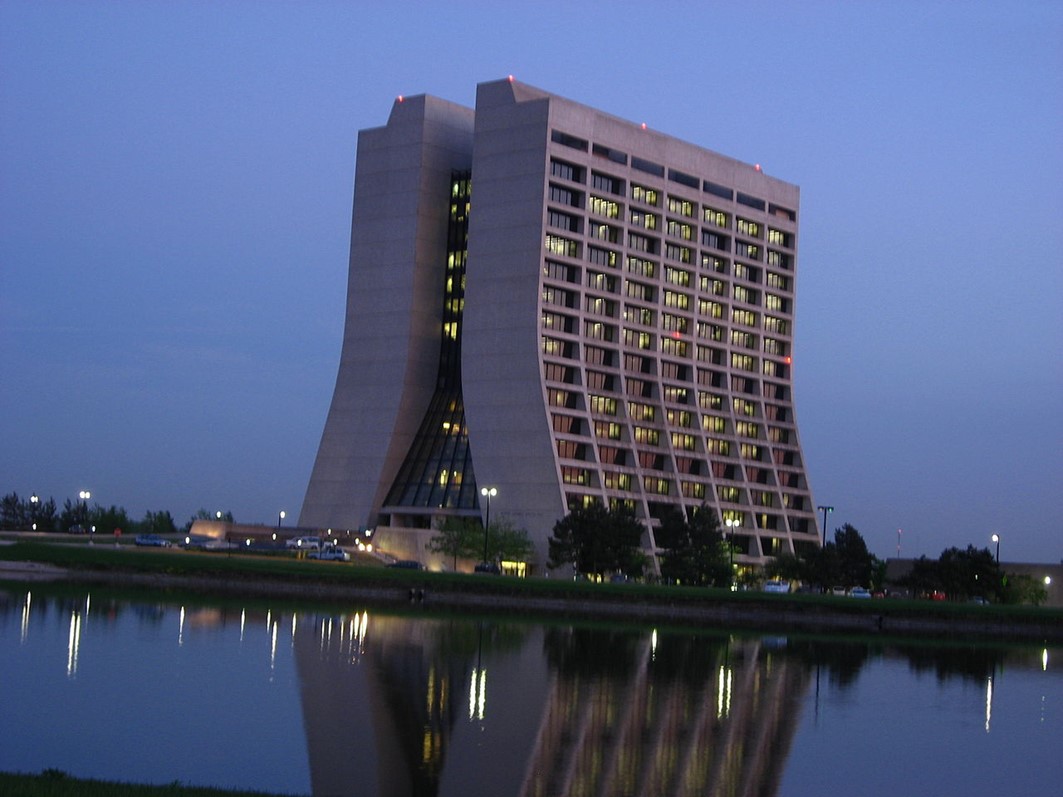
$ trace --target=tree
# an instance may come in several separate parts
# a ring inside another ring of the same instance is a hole
[[[488,548],[489,556],[488,561],[496,562],[503,561],[526,561],[530,556],[534,548],[525,529],[515,527],[509,519],[503,517],[491,523],[488,536]]]
[[[177,529],[174,519],[169,511],[159,511],[157,512],[147,511],[142,521],[138,524],[141,529],[149,533],[162,534],[177,534]]]
[[[662,577],[681,583],[705,586],[730,586],[732,578],[731,552],[722,535],[717,514],[704,504],[692,510],[689,517],[677,509],[670,512],[663,518],[660,527],[655,535],[658,547],[662,549],[661,572]]]
[[[844,524],[841,528],[836,530],[834,542],[837,552],[842,583],[847,586],[870,586],[874,557],[869,553],[866,543],[856,528],[849,524]]]
[[[429,550],[435,553],[444,554],[453,558],[453,569],[457,571],[457,558],[475,558],[482,555],[483,541],[483,529],[478,519],[469,517],[447,517],[443,521],[428,544]]]
[[[643,528],[630,509],[622,506],[607,508],[599,502],[576,508],[555,524],[549,541],[549,567],[554,568],[572,566],[576,572],[599,575],[609,572],[622,572],[635,577],[642,575],[646,560],[640,549]]]

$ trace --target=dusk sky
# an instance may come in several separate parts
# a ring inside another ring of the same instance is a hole
[[[275,523],[280,509],[297,518],[331,398],[342,340],[357,130],[385,124],[395,96],[428,93],[472,107],[477,83],[513,75],[523,82],[750,163],[801,188],[794,369],[797,420],[814,500],[835,507],[829,529],[851,522],[880,557],[895,556],[900,528],[903,556],[938,556],[945,547],[987,546],[999,532],[1003,561],[1061,561],[1063,551],[1063,2],[424,2],[0,2],[0,493],[39,494],[61,502],[88,488],[96,503],[124,506],[133,518],[166,508],[181,525],[198,509],[232,511],[237,521]]]

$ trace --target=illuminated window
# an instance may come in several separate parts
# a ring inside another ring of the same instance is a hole
[[[634,226],[650,230],[656,230],[659,225],[659,216],[653,213],[632,209],[630,213],[630,223]]]
[[[790,291],[790,281],[786,276],[772,272],[768,272],[767,279],[767,283],[768,287],[784,291]]]
[[[689,247],[679,246],[672,244],[667,244],[665,254],[667,258],[688,264],[693,262],[693,252]]]
[[[666,418],[669,425],[684,428],[689,428],[692,424],[693,414],[687,410],[667,409],[666,414]]]
[[[706,299],[699,299],[698,304],[699,314],[710,317],[720,319],[724,317],[725,306],[721,303],[710,301]]]
[[[685,358],[689,356],[689,343],[686,341],[678,340],[673,337],[662,337],[660,343],[660,349],[663,354],[681,358]]]
[[[569,466],[561,467],[563,483],[568,484],[586,485],[589,480],[589,475],[587,469],[578,468]]]
[[[644,203],[653,206],[657,206],[659,202],[659,195],[657,190],[655,189],[632,183],[631,188],[631,198],[636,201]]]
[[[659,254],[659,244],[656,239],[634,233],[628,233],[628,247],[633,250],[655,254]]]
[[[671,432],[671,440],[673,448],[677,450],[682,450],[691,451],[695,450],[695,442],[696,438],[693,435],[679,432]]]
[[[771,316],[765,316],[764,327],[766,331],[784,335],[789,334],[789,326],[786,320]]]
[[[709,453],[721,456],[730,456],[731,448],[730,441],[711,438],[706,443]]]
[[[757,349],[757,336],[752,333],[739,330],[732,330],[731,335],[731,344],[742,348],[753,349]]]
[[[706,206],[703,211],[703,218],[705,222],[711,225],[723,228],[729,228],[730,222],[728,214],[724,212]]]
[[[589,235],[593,238],[611,243],[618,243],[621,239],[621,232],[619,228],[605,223],[596,222],[589,225]]]
[[[662,329],[668,332],[678,332],[684,334],[688,332],[690,322],[688,318],[667,313],[662,313],[661,324]]]
[[[736,415],[741,415],[751,417],[755,416],[756,410],[756,405],[754,402],[738,397],[737,397],[732,400],[732,408]]]
[[[746,371],[755,371],[757,368],[757,359],[750,355],[742,354],[734,351],[731,355],[731,368]]]
[[[591,195],[588,205],[589,211],[594,214],[615,219],[619,218],[621,207],[619,203],[599,196]]]
[[[564,237],[551,234],[547,234],[545,238],[545,246],[547,251],[557,255],[563,255],[571,257],[580,257],[580,244],[576,241]]]
[[[753,422],[742,420],[744,421],[737,421],[735,425],[736,433],[738,436],[752,439],[756,439],[759,437],[760,425]]]
[[[669,197],[668,204],[668,208],[670,212],[677,213],[687,217],[692,218],[696,215],[697,208],[695,204],[687,200],[681,199],[674,197]]]
[[[685,310],[689,309],[690,299],[689,295],[668,290],[664,290],[664,304],[669,307]]]
[[[756,238],[760,238],[762,233],[762,229],[759,223],[754,221],[738,217],[737,220],[737,230],[744,235]]]
[[[654,421],[656,413],[655,407],[647,404],[633,402],[629,402],[628,407],[629,416],[633,419],[639,421]]]
[[[643,480],[644,489],[648,493],[667,495],[670,491],[670,480],[646,475]]]
[[[611,317],[615,317],[617,313],[617,302],[613,300],[591,295],[587,295],[585,299],[586,309],[588,313]]]
[[[616,277],[588,269],[587,274],[587,287],[606,292],[615,293],[616,289]]]
[[[737,324],[753,327],[757,326],[757,314],[753,311],[736,308],[732,308],[732,321]]]
[[[740,458],[745,459],[759,461],[761,458],[761,448],[757,445],[746,443],[742,443],[740,446]]]
[[[633,438],[638,443],[648,445],[659,445],[660,438],[660,434],[659,430],[638,426],[633,426]]]
[[[728,271],[728,263],[726,259],[717,257],[709,254],[703,253],[701,256],[701,268],[725,275]]]
[[[772,244],[788,248],[792,248],[790,234],[781,230],[768,227],[768,241]]]
[[[698,405],[701,409],[708,410],[714,410],[718,411],[722,409],[723,405],[723,396],[703,391],[698,391]]]
[[[617,399],[608,396],[598,395],[593,394],[589,396],[589,405],[591,413],[615,416],[617,409]]]
[[[657,270],[657,266],[655,262],[634,256],[628,256],[627,261],[627,268],[628,272],[652,279],[656,276]]]
[[[690,241],[694,239],[694,227],[687,223],[673,219],[668,219],[667,224],[667,231],[668,235]]]
[[[781,296],[770,294],[766,294],[765,303],[765,307],[769,310],[780,312],[789,312],[789,301]]]
[[[738,503],[741,498],[741,491],[738,487],[721,485],[717,487],[717,493],[720,500],[731,503]]]
[[[724,434],[726,431],[726,419],[722,417],[710,415],[705,415],[702,419],[702,426],[704,431],[716,434]]]
[[[621,426],[619,423],[606,421],[595,421],[594,424],[595,437],[613,440],[617,440],[621,439]]]
[[[724,331],[723,327],[718,325],[699,321],[697,325],[697,333],[699,338],[711,340],[719,342],[723,342]]]
[[[764,352],[768,354],[780,356],[785,356],[788,350],[788,345],[784,342],[774,338],[766,337],[764,340]]]
[[[683,481],[681,484],[684,497],[701,500],[705,499],[706,491],[705,485],[697,482]]]
[[[737,301],[749,304],[757,304],[759,299],[759,295],[758,291],[739,285],[734,285],[732,290],[733,298]]]
[[[616,268],[617,258],[617,253],[613,251],[599,247],[588,245],[588,261],[594,264]]]
[[[604,475],[603,481],[606,488],[618,490],[629,491],[632,489],[632,479],[631,474],[611,472],[607,471]]]

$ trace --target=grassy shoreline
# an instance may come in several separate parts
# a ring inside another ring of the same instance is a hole
[[[61,581],[235,598],[302,600],[327,604],[359,602],[380,606],[415,607],[424,611],[459,611],[488,615],[496,613],[628,623],[737,628],[750,631],[859,634],[1063,644],[1063,610],[1025,606],[993,606],[892,599],[861,600],[827,595],[783,595],[688,587],[635,584],[598,584],[556,579],[519,579],[495,576],[388,569],[365,558],[352,564],[298,560],[284,556],[255,556],[136,548],[110,545],[60,545],[34,541],[22,541],[0,546],[0,580],[51,577]],[[8,568],[19,566],[4,563],[22,563],[23,573]]]

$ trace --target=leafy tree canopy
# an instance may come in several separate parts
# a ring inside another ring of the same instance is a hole
[[[602,575],[611,572],[620,572],[636,577],[642,575],[646,561],[640,546],[643,529],[631,510],[620,505],[613,509],[596,502],[574,509],[556,523],[549,541],[549,564],[551,568],[572,567],[579,573]]]

